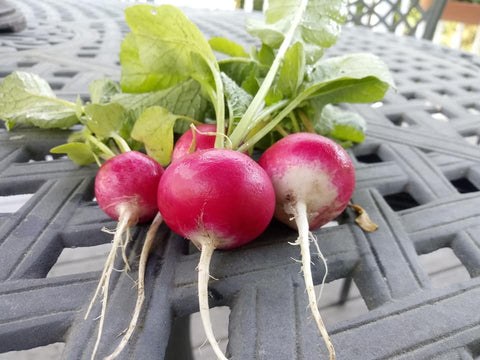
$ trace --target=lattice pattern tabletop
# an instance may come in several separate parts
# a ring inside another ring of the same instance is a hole
[[[351,212],[338,219],[340,225],[316,231],[329,263],[329,280],[352,277],[370,312],[329,327],[339,359],[419,359],[436,357],[443,359],[474,359],[480,356],[480,154],[480,59],[473,55],[435,46],[430,43],[346,26],[339,42],[327,54],[366,51],[379,55],[391,68],[399,90],[389,92],[383,102],[367,105],[348,105],[368,119],[368,140],[350,150],[358,178],[353,201],[363,206],[380,227],[377,232],[366,234],[355,225]],[[0,213],[0,353],[65,341],[64,359],[89,359],[96,335],[96,321],[82,317],[100,274],[96,272],[45,278],[64,248],[87,247],[110,242],[110,236],[100,231],[103,226],[114,227],[114,223],[99,209],[93,198],[94,167],[78,167],[66,158],[45,159],[50,148],[65,141],[68,131],[19,130],[10,132],[0,128],[0,200],[7,195],[34,194],[22,207],[12,214]],[[299,265],[290,259],[298,257],[298,249],[286,243],[295,239],[294,232],[274,222],[260,239],[235,251],[215,253],[210,272],[219,280],[210,282],[210,305],[230,307],[228,354],[234,359],[316,359],[327,356],[325,347],[309,315]],[[25,32],[0,36],[0,77],[18,69],[36,73],[47,79],[59,96],[73,101],[78,93],[88,101],[88,82],[99,77],[119,78],[118,45],[128,29],[123,20],[122,4],[114,1],[46,1],[24,0],[14,3],[28,19]],[[121,359],[163,359],[173,320],[198,311],[195,268],[200,254],[190,250],[186,242],[163,227],[148,265],[146,308],[141,317],[141,325]],[[130,313],[136,299],[131,279],[115,273],[100,355],[109,353],[119,340],[118,334],[127,327]],[[471,275],[471,279],[435,289],[419,261],[419,255],[449,246]],[[206,36],[222,35],[248,46],[254,42],[243,30],[244,13],[185,10]],[[136,264],[142,240],[129,249],[131,261]],[[316,284],[322,280],[323,266],[316,261],[313,268]],[[145,227],[137,227],[135,235],[143,239]]]

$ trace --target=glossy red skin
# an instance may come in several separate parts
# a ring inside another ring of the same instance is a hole
[[[337,189],[338,194],[336,201],[325,207],[318,209],[307,208],[307,213],[320,213],[313,219],[309,219],[310,230],[318,228],[332,220],[340,214],[348,204],[354,191],[355,185],[355,171],[349,155],[342,147],[333,141],[320,135],[309,133],[294,133],[280,140],[264,152],[259,161],[259,165],[263,167],[271,178],[283,176],[294,167],[302,166],[315,168],[328,174],[331,178],[331,182]],[[277,216],[284,209],[284,204],[288,202],[284,194],[276,194],[277,205],[276,218],[295,228],[294,222],[285,220],[291,216]],[[310,193],[309,198],[323,195]]]
[[[173,150],[171,162],[173,163],[177,161],[187,154],[188,154],[193,140],[192,129],[190,129],[183,134],[177,141]],[[204,135],[197,132],[196,135],[196,147],[195,151],[214,148],[215,141],[216,135]],[[201,132],[216,132],[217,130],[215,124],[202,124],[195,127]]]
[[[265,230],[272,218],[275,206],[275,198],[273,186],[268,176],[262,168],[248,156],[235,151],[223,149],[209,149],[195,152],[187,155],[167,168],[159,184],[158,197],[158,208],[164,220],[173,231],[195,242],[198,235],[207,235],[216,239],[216,248],[221,249],[228,249],[240,246],[253,240]]]
[[[118,221],[120,205],[128,204],[129,210],[134,212],[134,216],[138,217],[138,222],[145,222],[152,219],[158,211],[156,201],[156,196],[160,179],[164,171],[162,167],[154,160],[148,156],[136,151],[130,151],[116,156],[105,162],[100,168],[97,174],[95,182],[95,194],[98,204],[107,215]]]

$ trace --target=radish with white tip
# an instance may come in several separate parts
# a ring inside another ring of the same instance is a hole
[[[309,231],[318,228],[337,217],[347,206],[353,193],[355,185],[355,174],[353,165],[347,153],[342,147],[331,140],[316,134],[308,133],[295,133],[287,136],[268,148],[261,157],[259,163],[269,175],[275,188],[276,202],[275,217],[282,222],[298,230],[299,235],[296,244],[300,245],[302,256],[302,267],[311,310],[320,331],[329,351],[331,360],[335,359],[335,351],[318,309],[311,272],[309,238],[316,239]]]

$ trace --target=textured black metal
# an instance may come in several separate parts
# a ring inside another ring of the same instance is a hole
[[[451,181],[466,178],[474,188],[480,189],[480,153],[478,143],[480,132],[480,62],[475,55],[436,46],[428,42],[360,29],[346,28],[339,42],[326,55],[365,51],[376,53],[390,65],[399,89],[388,93],[384,101],[371,105],[347,105],[368,119],[368,135],[365,143],[350,150],[358,174],[354,202],[362,205],[380,228],[376,233],[365,233],[354,224],[354,215],[348,211],[339,226],[317,230],[316,234],[329,263],[328,281],[352,276],[370,312],[328,328],[340,359],[474,359],[480,355],[480,192],[460,193]],[[111,237],[99,230],[104,226],[115,227],[93,200],[94,167],[78,167],[66,159],[44,160],[49,148],[64,142],[69,131],[16,130],[9,133],[0,128],[0,195],[34,193],[33,197],[15,214],[0,214],[0,352],[25,349],[56,342],[65,342],[64,359],[89,359],[95,341],[97,305],[89,321],[82,318],[99,276],[97,272],[51,278],[44,278],[64,248],[91,246],[109,242]],[[299,249],[286,243],[295,239],[295,233],[275,221],[258,240],[237,250],[215,252],[210,272],[218,279],[210,283],[211,306],[230,306],[228,354],[234,359],[325,359],[326,350],[309,314],[299,265],[290,259],[298,257]],[[87,83],[98,77],[119,78],[118,54],[120,41],[126,31],[121,6],[117,1],[44,1],[26,0],[15,3],[27,17],[29,26],[24,34],[1,37],[0,76],[18,69],[34,72],[48,79],[60,97],[74,100],[77,93],[88,99]],[[121,359],[163,359],[173,319],[198,311],[195,268],[200,254],[188,252],[188,243],[163,227],[147,267],[147,296],[140,326]],[[130,278],[115,273],[112,279],[112,295],[99,357],[111,351],[119,341],[118,334],[126,328],[136,295]],[[427,253],[450,246],[472,278],[437,290],[419,263],[419,254]],[[244,13],[185,11],[207,37],[222,34],[247,46],[255,42],[243,31]],[[135,269],[146,228],[141,226],[136,228],[137,241],[128,250]],[[315,284],[320,283],[324,269],[317,260],[313,267]],[[395,211],[389,204],[392,198],[402,201],[403,210]]]
[[[20,12],[13,6],[5,0],[0,0],[0,32],[15,32],[20,31],[24,29],[26,25],[26,20],[22,13]]]

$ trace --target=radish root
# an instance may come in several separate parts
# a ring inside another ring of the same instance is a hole
[[[328,269],[327,262],[323,254],[320,249],[316,236],[311,232],[309,232],[309,237],[310,239],[314,244],[317,250],[317,254],[318,256],[322,261],[324,265],[325,269],[325,273],[322,280],[318,297],[318,302],[322,296],[324,287],[328,273]]]
[[[97,297],[101,292],[103,296],[102,301],[102,307],[99,325],[99,329],[96,342],[91,357],[92,360],[94,359],[99,345],[102,333],[108,298],[109,285],[111,274],[114,268],[114,262],[118,248],[122,246],[123,242],[123,236],[126,232],[129,236],[128,228],[132,217],[132,215],[125,206],[120,209],[119,222],[113,240],[111,249],[106,262],[95,293],[89,305],[84,318],[87,319],[92,309],[94,303]],[[126,239],[124,244],[128,243],[128,239]]]
[[[334,347],[332,342],[321,317],[318,307],[315,294],[310,263],[311,260],[309,238],[309,227],[307,215],[307,208],[304,202],[298,201],[295,206],[294,211],[295,220],[297,225],[299,236],[297,242],[300,245],[302,258],[302,268],[307,292],[309,300],[309,306],[318,328],[329,352],[329,360],[335,360],[336,358]],[[323,260],[323,256],[319,250],[319,255]],[[326,266],[326,262],[324,259],[325,266]],[[325,281],[326,274],[324,278]]]
[[[126,237],[125,242],[122,241],[121,245],[122,257],[125,264],[125,271],[127,272],[131,270],[130,263],[129,265],[128,259],[126,253],[126,249],[129,242],[131,238],[130,228],[128,227],[127,226],[126,233]]]
[[[112,354],[108,355],[104,360],[113,360],[118,356],[127,344],[136,327],[141,310],[145,297],[145,272],[147,261],[159,227],[163,220],[159,212],[157,213],[146,235],[146,239],[142,248],[140,259],[138,275],[138,288],[136,305],[129,326],[119,344]]]
[[[204,237],[197,242],[201,244],[201,255],[198,267],[198,285],[199,303],[200,313],[205,333],[210,344],[216,355],[218,360],[228,360],[225,356],[220,348],[218,343],[215,338],[212,327],[209,310],[208,297],[208,283],[210,276],[209,271],[210,261],[215,248],[214,241],[208,237]]]

